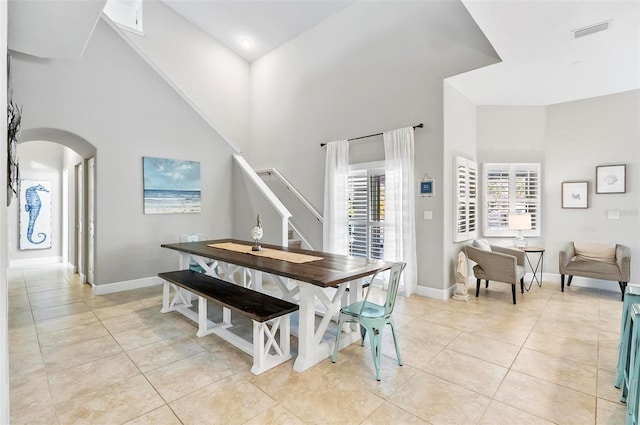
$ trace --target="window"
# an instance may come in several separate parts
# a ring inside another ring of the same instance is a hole
[[[473,161],[465,159],[460,157],[456,157],[454,165],[456,195],[455,199],[454,242],[458,242],[468,240],[477,237],[478,214],[477,209],[477,164]]]
[[[142,34],[143,29],[142,24],[142,16],[143,0],[108,0],[103,10],[106,15],[114,22],[121,26],[122,28]]]
[[[382,259],[384,255],[384,228],[385,206],[385,180],[384,169],[352,169],[349,174],[347,191],[348,211],[348,236],[349,240],[348,255],[378,259]]]
[[[483,165],[484,179],[484,236],[514,236],[516,232],[508,228],[508,218],[510,213],[530,213],[532,220],[532,229],[524,232],[524,236],[540,236],[540,202],[541,168],[539,163],[488,163]]]

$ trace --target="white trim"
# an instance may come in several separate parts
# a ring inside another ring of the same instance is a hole
[[[455,284],[445,289],[440,289],[428,287],[426,286],[418,285],[416,289],[416,295],[422,296],[435,299],[442,300],[446,300],[450,299],[453,295],[455,290]]]
[[[574,276],[571,287],[567,287],[566,282],[567,277],[565,277],[565,294],[572,287],[577,287],[595,289],[620,294],[618,283],[614,281],[609,281],[592,278],[586,278]],[[416,295],[441,300],[447,300],[451,298],[455,292],[456,283],[445,289],[440,289],[419,285],[417,286]],[[544,272],[544,277],[543,286],[550,285],[556,288],[559,294],[561,294],[560,281],[560,274]],[[470,291],[475,291],[476,280],[474,276],[470,276],[467,285]],[[525,273],[525,285],[529,283],[532,277],[532,272]],[[537,286],[535,280],[530,291],[534,291]],[[540,278],[540,274],[538,271],[538,278]]]
[[[156,276],[131,280],[98,285],[92,285],[92,295],[102,295],[119,292],[153,286],[163,284],[163,280]]]
[[[575,276],[572,278],[571,286],[567,286],[568,275],[565,275],[565,294],[569,288],[576,287],[580,287],[593,289],[597,289],[609,292],[613,292],[620,295],[620,289],[617,281],[605,280]],[[550,273],[544,272],[544,280],[543,287],[545,283],[557,284],[558,292],[560,292],[561,284],[561,277],[559,273]],[[531,273],[527,273],[527,277],[531,278]]]
[[[138,30],[116,22],[115,24],[121,29],[126,32],[129,32],[138,36],[145,36],[145,35],[144,31]]]
[[[56,256],[54,257],[41,257],[22,259],[10,260],[9,264],[9,268],[16,268],[34,266],[45,265],[58,264],[62,266],[67,266],[67,264],[63,263],[61,256]]]

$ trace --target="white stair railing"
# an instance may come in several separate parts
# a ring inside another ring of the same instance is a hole
[[[321,249],[322,243],[322,231],[323,217],[280,172],[273,168],[256,170],[256,173],[264,179],[268,185],[293,214],[292,218],[289,220],[289,224],[308,249]]]
[[[233,156],[235,163],[239,165],[244,174],[265,198],[276,212],[280,219],[281,229],[279,237],[282,246],[288,246],[288,225],[291,214],[281,201],[258,175],[242,156],[238,154],[234,154]]]

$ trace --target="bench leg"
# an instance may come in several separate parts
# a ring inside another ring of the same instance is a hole
[[[263,323],[253,321],[253,365],[251,369],[252,373],[257,375],[286,361],[291,358],[290,347],[290,315],[288,314]],[[276,336],[279,330],[279,344],[276,340]],[[272,349],[275,353],[271,353]]]
[[[166,281],[164,281],[163,288],[163,302],[162,306],[161,313],[166,313],[170,311],[169,309],[170,297],[170,283]]]
[[[163,292],[163,305],[160,313],[166,313],[175,310],[175,306],[181,306],[189,308],[192,306],[191,301],[191,293],[167,281],[164,281]],[[171,298],[171,288],[173,288],[174,292],[173,298]]]
[[[198,332],[195,334],[199,337],[202,337],[208,334],[208,329],[207,322],[208,324],[207,313],[207,308],[208,304],[206,298],[199,296],[198,299]]]
[[[226,325],[231,325],[231,312],[228,308],[224,307],[223,308],[223,324]]]

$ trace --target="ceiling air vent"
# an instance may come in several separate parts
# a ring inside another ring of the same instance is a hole
[[[573,30],[574,38],[578,38],[586,36],[595,33],[609,29],[611,22],[612,21],[608,20],[603,22],[591,25],[581,28]]]

